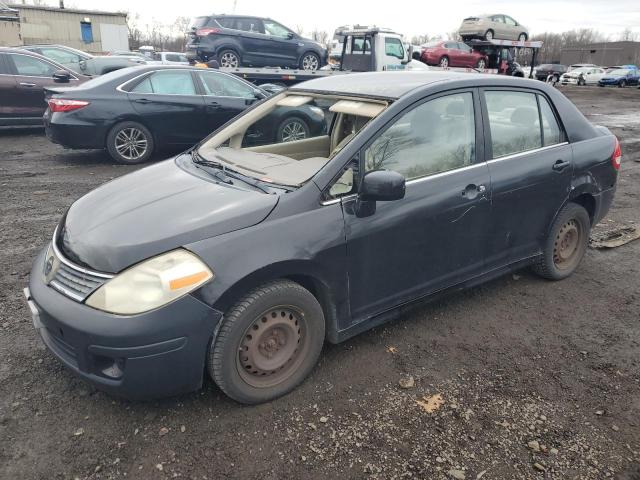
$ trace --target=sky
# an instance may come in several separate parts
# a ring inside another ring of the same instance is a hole
[[[353,24],[384,26],[404,34],[408,38],[418,35],[438,36],[456,30],[464,17],[485,13],[502,13],[510,15],[523,25],[527,26],[532,34],[548,31],[557,32],[581,28],[593,28],[615,39],[626,27],[640,35],[640,0],[458,0],[454,2],[417,0],[392,1],[388,0],[374,0],[366,3],[361,1],[327,0],[316,1],[304,0],[291,1],[279,0],[216,0],[209,2],[198,0],[162,1],[147,0],[65,0],[66,7],[124,11],[140,14],[140,25],[154,21],[169,25],[178,16],[190,17],[210,14],[233,13],[269,17],[295,30],[300,26],[307,35],[315,29],[327,31],[331,34],[337,26]],[[45,0],[45,4],[58,5],[58,0]]]

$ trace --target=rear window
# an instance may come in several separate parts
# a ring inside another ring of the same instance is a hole
[[[189,26],[190,29],[194,28],[197,29],[203,27],[207,25],[211,17],[207,16],[200,16],[198,17],[194,17],[191,22]]]

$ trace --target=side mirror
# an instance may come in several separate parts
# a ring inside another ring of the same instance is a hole
[[[261,84],[260,87],[262,90],[267,92],[267,94],[272,95],[279,93],[286,89],[287,88],[282,86],[270,83],[265,83],[267,84]],[[257,91],[261,93],[263,93],[258,90]]]
[[[406,60],[402,60],[401,63],[402,64],[406,64],[410,63],[413,57],[413,45],[409,45],[408,49],[407,50],[407,56]]]
[[[378,170],[367,173],[363,178],[359,190],[359,199],[362,201],[392,201],[404,198],[405,194],[405,180],[404,176],[397,172],[386,170]]]
[[[290,40],[294,38],[295,36],[296,35],[292,32],[288,32],[286,38]]]
[[[59,70],[55,72],[54,72],[52,76],[54,80],[54,82],[59,83],[67,83],[70,81],[71,77],[70,73],[65,70]]]

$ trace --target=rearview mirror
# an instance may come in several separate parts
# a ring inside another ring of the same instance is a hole
[[[402,199],[405,195],[405,180],[404,176],[397,172],[388,170],[378,170],[367,173],[363,178],[359,190],[359,199],[363,201],[390,201]]]
[[[54,72],[52,76],[54,80],[54,82],[59,83],[67,83],[69,82],[71,77],[70,73],[65,70],[59,70]]]

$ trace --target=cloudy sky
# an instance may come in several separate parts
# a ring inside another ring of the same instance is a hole
[[[210,2],[199,0],[162,1],[136,0],[66,0],[67,7],[109,10],[121,10],[140,14],[140,24],[156,20],[162,23],[171,23],[176,16],[195,16],[213,13],[233,13],[235,4],[235,13],[270,17],[293,29],[300,25],[307,33],[315,28],[331,32],[338,26],[356,23],[390,27],[409,36],[427,34],[433,36],[456,30],[463,17],[481,13],[506,13],[528,27],[533,34],[551,30],[557,32],[580,28],[594,28],[614,38],[627,27],[640,34],[640,0],[459,0],[454,2],[415,0],[392,1],[388,0],[357,1],[331,0],[312,1],[308,0],[287,1],[283,0],[217,0]],[[45,0],[48,4],[57,5],[57,0]]]

